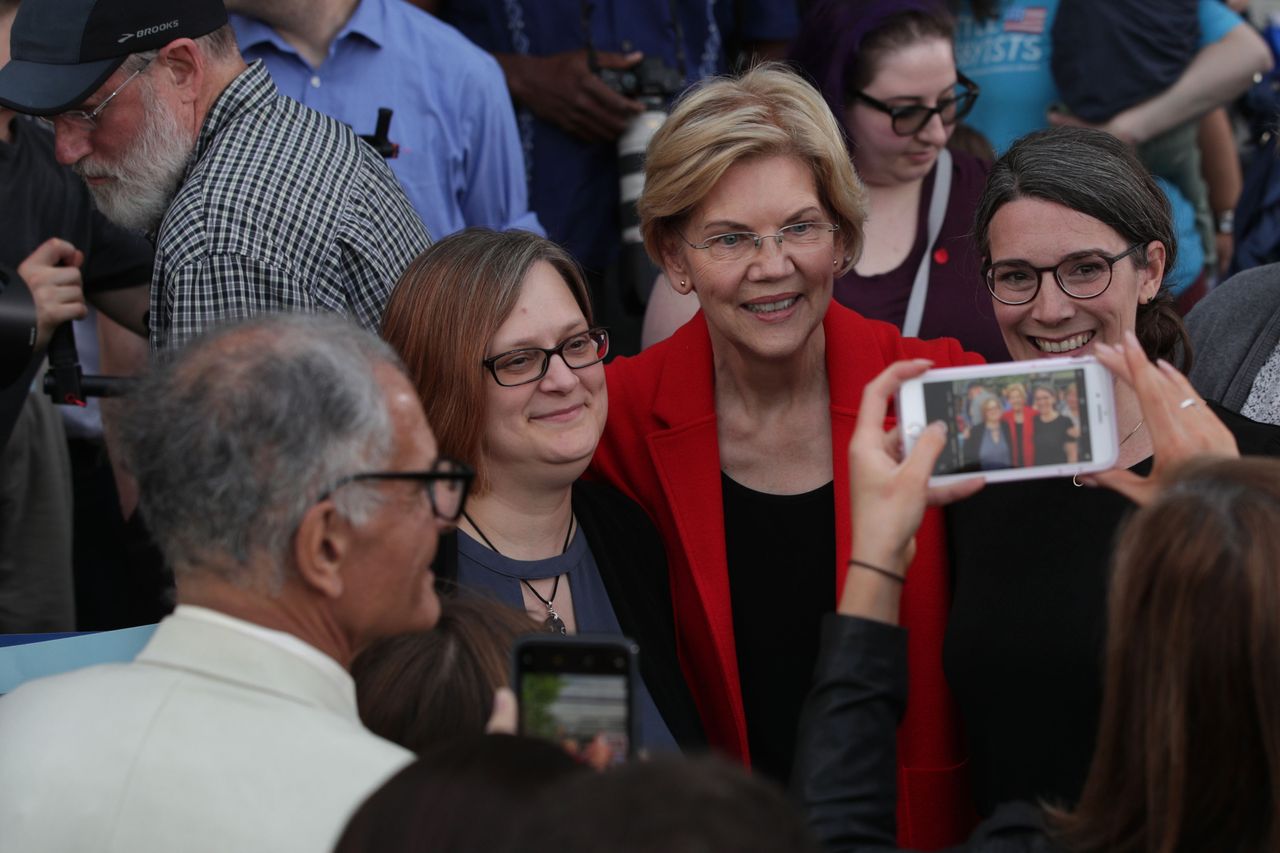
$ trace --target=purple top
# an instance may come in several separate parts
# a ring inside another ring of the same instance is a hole
[[[947,211],[931,258],[928,294],[919,334],[919,338],[955,337],[965,349],[982,354],[989,362],[1010,360],[995,318],[991,297],[982,280],[980,258],[972,237],[975,210],[990,167],[986,162],[953,149],[952,183]],[[862,277],[853,271],[835,281],[834,299],[867,317],[887,321],[901,328],[915,276],[926,249],[928,209],[937,167],[925,177],[917,219],[917,240],[899,268],[880,274]]]

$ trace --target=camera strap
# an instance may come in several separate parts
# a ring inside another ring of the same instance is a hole
[[[933,185],[927,222],[927,243],[912,286],[902,330],[904,337],[918,337],[927,296],[929,276],[934,247],[947,211],[952,181],[952,158],[948,149],[944,147],[940,151],[935,165]]]

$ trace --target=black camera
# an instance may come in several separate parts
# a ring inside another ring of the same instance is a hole
[[[624,69],[599,68],[597,73],[601,80],[613,90],[626,97],[645,101],[648,107],[651,98],[663,104],[684,88],[684,75],[664,62],[661,57],[647,56],[634,66]]]
[[[642,315],[658,271],[649,260],[644,250],[635,204],[644,187],[644,155],[650,140],[666,119],[668,102],[685,87],[684,74],[664,62],[662,57],[647,57],[628,69],[594,69],[601,80],[621,95],[641,101],[645,110],[631,119],[617,143],[620,190],[619,203],[621,250],[618,267],[623,305],[630,314]]]

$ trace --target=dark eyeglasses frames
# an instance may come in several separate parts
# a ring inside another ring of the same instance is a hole
[[[532,347],[509,351],[483,360],[482,363],[500,386],[511,387],[538,381],[545,376],[552,356],[559,355],[568,367],[574,370],[585,368],[601,361],[607,356],[609,349],[609,338],[607,328],[595,327],[570,336],[552,348],[536,348]]]
[[[114,98],[139,76],[147,70],[153,60],[147,60],[145,64],[133,72],[113,91],[95,107],[91,110],[69,110],[47,117],[46,121],[50,124],[59,121],[65,122],[86,133],[92,133],[96,128],[99,117]]]
[[[426,493],[435,517],[445,522],[454,523],[461,517],[469,490],[476,472],[464,462],[446,457],[440,457],[430,471],[385,471],[365,472],[343,476],[319,497],[322,502],[340,488],[354,482],[371,481],[409,480],[418,482]]]
[[[1052,271],[1056,282],[1063,292],[1074,299],[1090,299],[1099,296],[1108,289],[1112,279],[1114,265],[1146,245],[1145,240],[1132,245],[1122,252],[1111,256],[1091,252],[1075,254],[1051,266],[1035,267],[1024,261],[1003,261],[986,265],[983,272],[987,286],[993,297],[1004,304],[1013,305],[1027,304],[1037,297],[1044,273]]]
[[[920,104],[889,105],[860,91],[854,91],[852,97],[891,117],[893,132],[900,136],[912,136],[921,131],[936,114],[945,126],[950,126],[962,119],[972,110],[980,90],[977,84],[961,74],[957,74],[957,84],[954,96],[940,99],[936,105],[931,107]]]

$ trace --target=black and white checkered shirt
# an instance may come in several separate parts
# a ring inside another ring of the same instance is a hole
[[[430,238],[394,176],[380,156],[346,126],[280,94],[261,62],[254,62],[227,87],[212,106],[199,135],[193,161],[158,231],[151,299],[151,343],[153,350],[177,348],[210,326],[229,319],[277,311],[332,311],[350,315],[366,328],[376,331],[393,284],[409,262],[430,244]]]

